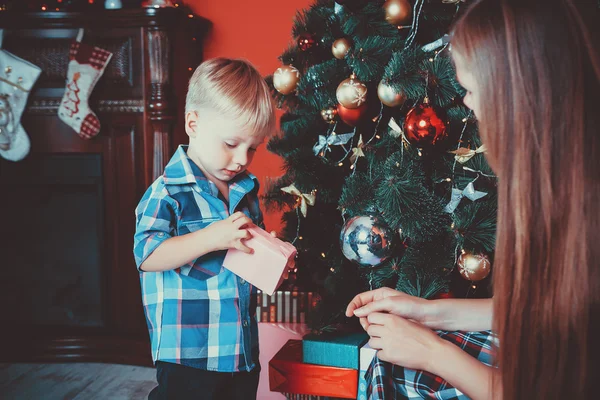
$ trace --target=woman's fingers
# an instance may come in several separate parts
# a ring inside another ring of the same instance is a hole
[[[354,315],[358,317],[364,317],[368,315],[373,312],[377,312],[382,311],[387,312],[391,312],[394,307],[394,301],[395,301],[394,297],[389,297],[379,300],[373,301],[355,310],[354,311]]]
[[[350,317],[354,315],[354,310],[355,310],[373,301],[376,297],[377,293],[380,289],[364,292],[357,295],[351,300],[347,307],[346,312],[346,317]]]
[[[368,343],[371,348],[379,350],[382,349],[383,345],[383,340],[379,338],[374,338],[372,337],[369,341]]]
[[[370,324],[366,330],[368,334],[371,338],[375,337],[380,338],[384,335],[385,329],[383,326],[374,324]]]
[[[393,317],[390,314],[377,312],[373,312],[367,316],[367,320],[369,324],[384,325],[390,321]]]

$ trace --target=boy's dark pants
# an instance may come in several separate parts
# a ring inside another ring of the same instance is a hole
[[[260,364],[256,363],[255,368],[249,372],[244,371],[235,373],[208,371],[172,363],[158,361],[156,365],[158,386],[153,389],[148,396],[148,400],[218,400],[256,400],[260,371]]]

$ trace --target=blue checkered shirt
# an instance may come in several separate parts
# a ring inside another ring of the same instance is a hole
[[[256,288],[223,267],[224,250],[207,254],[174,270],[159,272],[145,272],[139,269],[143,304],[150,336],[153,359],[208,370],[225,372],[248,371],[253,369],[258,358],[258,332],[255,314]],[[255,224],[262,225],[262,217],[258,201],[258,182],[252,174],[244,173],[236,176],[229,185],[229,206],[219,196],[218,189],[187,156],[187,146],[180,146],[166,167],[164,173],[148,188],[136,209],[136,230],[134,238],[134,256],[138,268],[151,253],[164,241],[174,236],[183,235],[205,228],[213,222],[223,220],[236,211],[242,211],[252,219]]]

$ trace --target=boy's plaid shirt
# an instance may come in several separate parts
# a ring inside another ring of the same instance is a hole
[[[469,400],[467,396],[443,379],[427,372],[402,368],[380,360],[376,356],[365,374],[365,378],[369,385],[367,392],[369,400],[428,399],[451,400]],[[473,332],[458,332],[436,331],[440,337],[460,347],[466,352],[488,366],[493,365],[493,349],[497,342],[491,331]]]
[[[207,254],[177,269],[161,272],[146,272],[139,270],[144,310],[150,335],[153,359],[214,371],[231,372],[252,370],[258,357],[258,330],[255,316],[256,288],[223,267],[224,250]],[[244,211],[257,225],[262,226],[262,217],[258,201],[258,182],[252,174],[244,173],[236,176],[229,186],[229,208],[219,197],[218,189],[187,156],[187,146],[180,146],[166,167],[163,175],[156,180],[146,192],[136,208],[136,230],[134,238],[134,255],[138,268],[151,253],[164,241],[174,236],[182,235],[205,228],[212,223],[225,219],[235,211]]]

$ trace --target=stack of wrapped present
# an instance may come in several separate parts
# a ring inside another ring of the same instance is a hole
[[[368,346],[368,335],[362,331],[358,333],[338,333],[308,334],[301,340],[290,340],[284,346],[273,358],[269,363],[269,382],[271,391],[275,391],[285,393],[287,398],[297,400],[346,399],[367,399],[367,389],[368,385],[364,380],[364,375],[375,355],[375,351]]]

